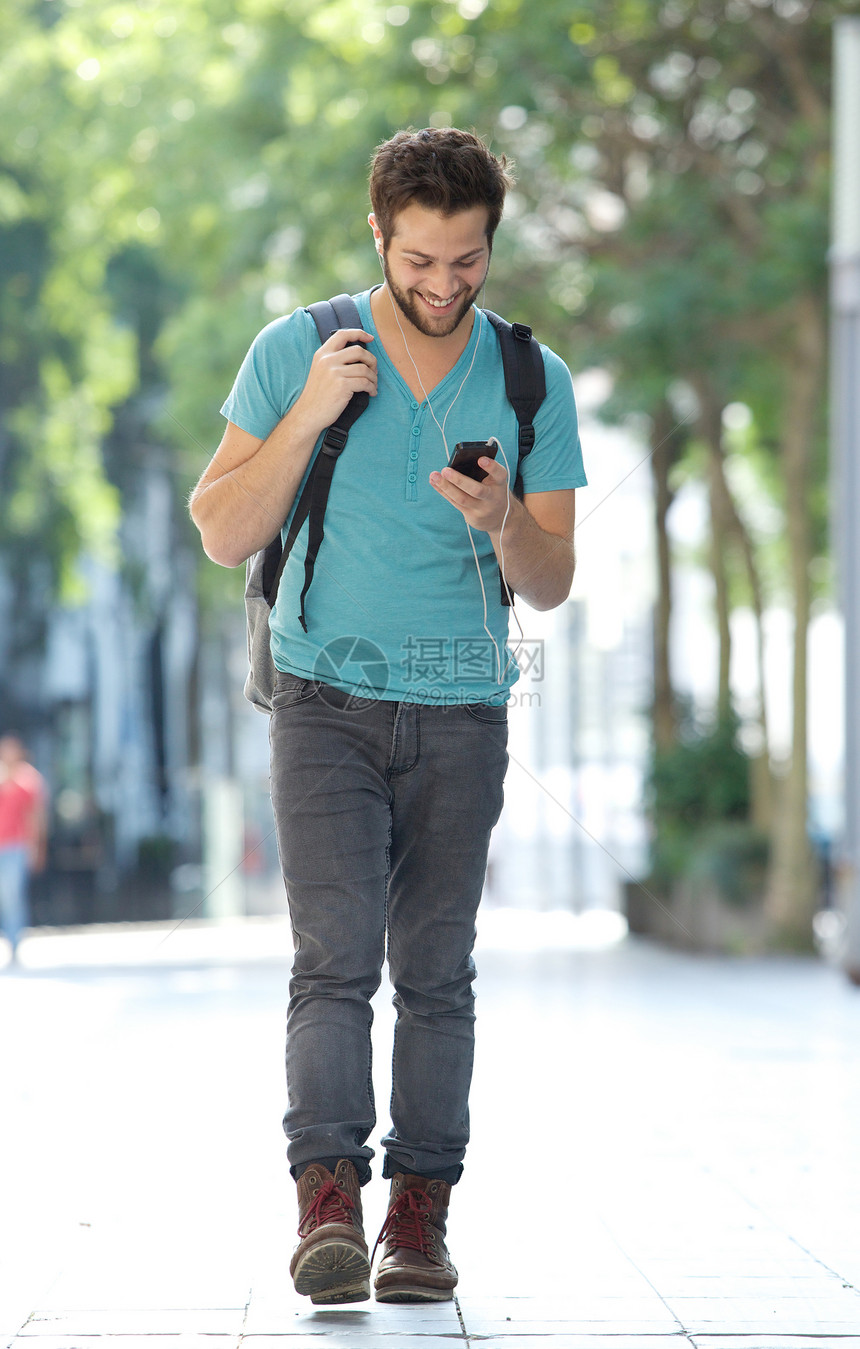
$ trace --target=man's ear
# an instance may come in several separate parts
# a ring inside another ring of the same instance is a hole
[[[381,255],[384,248],[384,238],[382,232],[377,223],[375,215],[371,212],[368,216],[368,222],[373,232],[375,245],[377,252]]]

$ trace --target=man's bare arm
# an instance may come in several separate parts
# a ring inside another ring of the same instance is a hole
[[[505,519],[508,502],[506,468],[487,457],[478,461],[488,476],[480,483],[448,467],[430,475],[430,483],[459,510],[470,525],[488,532],[501,565],[504,547],[504,570],[508,586],[535,609],[546,610],[559,606],[569,595],[575,564],[573,538],[575,519],[575,489],[526,494],[523,503],[510,494],[510,508]]]
[[[191,494],[190,511],[207,555],[222,566],[235,567],[272,540],[282,527],[321,432],[335,421],[356,391],[376,392],[376,359],[362,346],[347,346],[350,341],[372,342],[372,336],[364,331],[343,329],[335,333],[315,354],[304,390],[292,407],[265,440],[260,440],[229,421],[221,444]]]
[[[212,560],[226,567],[236,566],[275,537],[288,513],[319,433],[295,424],[297,419],[288,413],[265,441],[259,440],[232,423],[228,423],[219,448],[194,490],[190,500],[191,516],[200,532],[204,550]]]
[[[560,605],[569,596],[575,568],[573,536],[575,521],[575,490],[525,494],[523,502],[514,497],[503,532],[490,531],[491,540],[509,587],[535,609],[548,610]]]

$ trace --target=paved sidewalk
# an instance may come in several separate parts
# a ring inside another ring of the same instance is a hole
[[[784,1349],[860,1349],[860,992],[815,960],[727,961],[670,954],[630,940],[600,949],[601,926],[538,914],[525,925],[491,911],[484,917],[479,958],[479,1041],[472,1114],[473,1146],[452,1207],[449,1242],[462,1279],[455,1302],[435,1306],[316,1309],[293,1294],[286,1271],[297,1221],[282,1150],[282,1043],[290,935],[278,919],[183,929],[34,936],[22,945],[23,970],[0,977],[0,1349],[438,1349],[466,1345],[500,1349]],[[378,1001],[378,1101],[385,1103],[390,1016],[384,989]],[[386,1190],[377,1178],[364,1193],[370,1232],[382,1221]]]

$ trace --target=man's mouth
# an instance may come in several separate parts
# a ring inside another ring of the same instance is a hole
[[[441,311],[451,308],[459,297],[459,291],[446,300],[433,299],[420,293],[422,299],[428,306],[436,310]]]

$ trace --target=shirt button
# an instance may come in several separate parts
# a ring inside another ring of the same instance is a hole
[[[419,407],[419,406],[418,402],[414,401],[413,401],[411,405],[411,407],[413,411],[417,411]]]
[[[411,471],[408,476],[409,483],[413,483],[417,481],[417,474]]]
[[[409,456],[412,461],[417,460],[418,456],[418,451],[416,450],[411,451]]]
[[[419,427],[415,426],[412,429],[412,435],[415,437],[420,436],[421,432]]]

